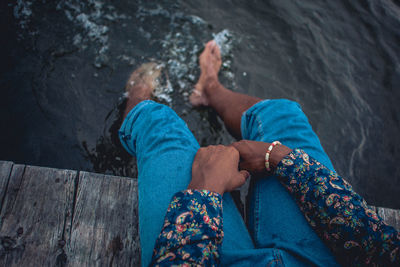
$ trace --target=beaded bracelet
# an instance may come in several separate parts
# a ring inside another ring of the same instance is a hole
[[[272,142],[270,146],[269,146],[265,156],[265,166],[268,172],[270,172],[271,171],[269,159],[270,159],[270,154],[273,148],[277,145],[281,145],[282,144],[278,141],[273,141],[275,142]]]

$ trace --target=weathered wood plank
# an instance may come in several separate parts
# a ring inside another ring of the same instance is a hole
[[[388,224],[392,226],[397,230],[400,231],[400,210],[398,210],[387,208],[377,207],[376,210],[378,215]]]
[[[71,219],[75,182],[77,175],[77,171],[61,170],[47,168],[18,165],[14,165],[11,174],[0,217],[2,218],[0,229],[0,266],[63,266],[66,258],[63,249],[65,243],[64,239],[69,238],[69,230],[66,222]]]
[[[67,266],[140,266],[140,247],[138,229],[137,180],[128,178],[81,172],[78,180],[76,171],[70,171],[20,165],[15,165],[11,162],[0,161],[0,205],[0,266]],[[372,207],[389,224],[400,230],[400,210]]]
[[[140,262],[140,252],[138,231],[137,188],[137,181],[132,179],[91,173],[81,172],[79,176],[79,181],[74,212],[71,235],[71,239],[67,244],[68,266],[139,266]]]
[[[5,193],[9,179],[11,172],[13,164],[12,162],[8,161],[0,161],[0,210],[1,212],[4,196],[5,198]]]

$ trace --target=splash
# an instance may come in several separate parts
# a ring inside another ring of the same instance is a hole
[[[203,48],[203,45],[200,45],[196,37],[191,34],[192,28],[200,28],[199,30],[203,30],[202,27],[206,25],[204,21],[200,18],[193,19],[193,17],[189,17],[182,28],[176,29],[176,32],[171,32],[166,35],[162,42],[162,46],[163,48],[161,56],[166,65],[170,77],[178,91],[179,95],[183,97],[185,101],[187,101],[192,89],[198,75],[198,58],[199,54]],[[223,60],[223,64],[222,75],[229,80],[230,84],[234,84],[234,75],[231,70],[233,54],[231,53],[234,46],[234,39],[233,34],[228,30],[226,29],[213,35],[214,39],[220,47]],[[163,96],[171,96],[174,91],[171,84],[162,91]]]
[[[30,29],[29,30],[29,25],[31,22],[33,16],[32,5],[33,3],[30,1],[17,0],[14,6],[13,13],[13,14],[15,18],[18,22],[19,27],[21,28],[22,32],[18,33],[18,35],[19,39],[23,39],[26,33],[31,36],[35,36],[37,33],[37,31]]]
[[[69,0],[65,1],[60,1],[57,5],[56,10],[63,10],[66,17],[69,21],[79,28],[83,29],[83,33],[78,33],[72,38],[73,42],[73,45],[82,50],[86,49],[90,46],[96,46],[96,55],[93,64],[96,68],[100,68],[107,64],[109,60],[108,52],[109,50],[109,27],[106,25],[110,22],[115,22],[127,19],[126,15],[117,13],[114,6],[110,4],[106,5],[103,1],[95,0],[89,0],[84,2],[76,0]]]
[[[161,102],[167,103],[168,104],[172,103],[172,99],[171,95],[173,91],[173,87],[172,87],[171,83],[168,78],[167,78],[164,85],[163,85],[156,87],[153,93],[153,96],[159,100]]]
[[[32,2],[28,1],[18,0],[15,5],[14,8],[14,17],[18,20],[19,20],[20,27],[23,29],[25,29],[30,21],[32,15],[32,11],[31,6],[32,6]]]
[[[221,52],[222,62],[222,70],[221,75],[225,78],[225,82],[228,82],[232,89],[236,88],[235,76],[232,70],[233,54],[233,49],[235,44],[236,38],[234,38],[234,34],[228,29],[225,29],[220,32],[216,34],[213,34],[214,41],[216,42],[219,47]]]
[[[225,29],[220,32],[215,34],[213,34],[213,38],[215,42],[216,42],[220,49],[222,58],[223,57],[225,57],[229,56],[232,50],[234,42],[234,37],[232,33],[232,32],[227,29]]]

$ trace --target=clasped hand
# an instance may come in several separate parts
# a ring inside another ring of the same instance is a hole
[[[270,144],[261,142],[243,140],[228,146],[221,145],[204,147],[199,149],[195,157],[192,167],[192,180],[187,189],[196,189],[200,190],[204,189],[222,194],[231,191],[244,184],[251,174],[255,176],[266,176],[268,174],[265,168],[265,154]],[[278,146],[271,154],[270,162],[272,166],[276,166],[284,156],[288,154],[291,150],[284,146]]]

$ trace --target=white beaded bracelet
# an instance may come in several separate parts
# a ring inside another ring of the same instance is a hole
[[[272,142],[270,146],[269,146],[265,156],[265,166],[268,172],[272,171],[271,170],[269,161],[270,157],[270,154],[273,148],[277,145],[281,145],[282,144],[278,141],[273,141],[275,142]]]

